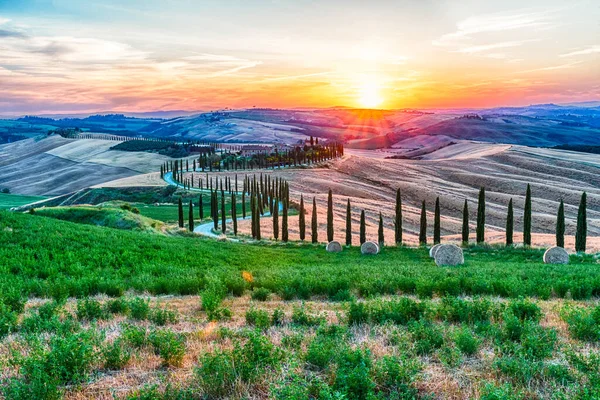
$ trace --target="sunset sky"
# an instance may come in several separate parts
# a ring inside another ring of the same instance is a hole
[[[580,1],[371,0],[213,0],[0,0],[0,113],[5,115],[113,111],[204,110],[226,107],[329,107],[334,106],[400,108],[477,107],[600,100],[600,1]]]

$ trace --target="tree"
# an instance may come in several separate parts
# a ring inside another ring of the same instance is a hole
[[[288,206],[286,201],[283,201],[283,205],[282,226],[282,241],[284,242],[288,242],[289,237],[288,226]]]
[[[306,218],[305,213],[306,215],[304,204],[303,195],[301,195],[300,207],[299,214],[299,232],[300,240],[303,241],[305,240],[306,228]]]
[[[350,200],[349,197],[347,201],[346,218],[346,236],[345,241],[347,246],[351,246],[352,242],[352,232],[351,205]]]
[[[203,204],[203,197],[201,193],[199,196],[199,217],[201,221],[204,219]]]
[[[222,233],[226,233],[226,217],[225,198],[225,194],[223,190],[221,190],[221,221],[222,227],[221,225]]]
[[[328,196],[327,220],[327,238],[328,242],[334,241],[333,213],[333,206],[332,191],[333,190],[329,189]]]
[[[524,209],[523,231],[524,245],[527,246],[531,246],[532,215],[531,191],[530,184],[527,185]]]
[[[485,189],[486,188],[482,187],[479,192],[478,204],[477,217],[476,238],[477,244],[481,244],[485,242],[485,207],[486,209],[485,202]]]
[[[178,201],[178,217],[179,227],[182,228],[184,227],[184,216],[182,202],[182,198],[180,197]]]
[[[360,222],[360,243],[361,245],[365,243],[366,241],[366,229],[365,214],[364,210],[361,211]]]
[[[276,199],[275,200],[272,219],[273,225],[273,236],[275,240],[278,240],[279,236],[279,220],[278,216],[279,212],[279,201],[280,200]]]
[[[441,223],[440,208],[440,204],[439,197],[437,197],[436,200],[435,204],[434,223],[434,244],[439,244],[441,241]]]
[[[506,224],[506,246],[513,246],[514,220],[513,199],[511,198],[509,201],[508,208]]]
[[[565,248],[564,247],[565,224],[564,203],[562,198],[559,205],[557,216],[556,227],[556,246]]]
[[[318,234],[317,217],[316,198],[313,197],[312,219],[311,224],[311,233],[312,243],[317,243],[318,241]]]
[[[234,235],[237,236],[237,230],[238,232],[237,225],[237,208],[235,192],[233,192],[231,196],[231,219],[232,217]]]
[[[586,252],[587,230],[587,195],[585,191],[581,197],[581,199],[578,211],[577,224],[575,242],[575,248],[577,252]]]
[[[402,235],[403,235],[402,228],[402,210],[401,193],[400,189],[397,189],[396,196],[395,218],[394,222],[395,236],[395,242],[397,245],[401,245],[403,240]]]
[[[420,220],[419,244],[423,246],[427,244],[427,224],[426,205],[425,201],[422,201],[421,215]]]
[[[190,199],[189,204],[188,225],[189,231],[192,232],[194,231],[194,223],[193,204],[191,200]]]
[[[463,209],[462,230],[462,245],[467,246],[469,242],[469,218],[468,203],[466,199],[465,198]]]
[[[216,232],[218,229],[219,220],[218,215],[218,205],[217,194],[216,189],[215,191],[211,191],[211,212],[213,220],[213,227]]]
[[[379,216],[378,236],[378,241],[379,245],[381,248],[383,247],[385,242],[384,235],[384,230],[382,213],[380,211]]]
[[[257,195],[255,198],[255,203],[256,223],[256,227],[255,225],[256,233],[256,238],[257,240],[261,240],[261,227],[260,218],[261,216],[259,202],[261,201]]]

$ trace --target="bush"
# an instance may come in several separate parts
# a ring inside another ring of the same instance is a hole
[[[466,300],[454,297],[444,297],[439,304],[437,312],[439,318],[443,319],[449,322],[457,322],[473,324],[490,321],[492,314],[493,305],[491,301],[487,299],[480,299]]]
[[[280,326],[284,324],[285,320],[285,314],[283,310],[279,308],[276,308],[273,312],[271,320],[271,324],[275,326]]]
[[[269,297],[271,292],[266,288],[255,288],[252,292],[252,299],[258,301],[264,301],[268,300]]]
[[[132,319],[137,320],[145,320],[148,318],[150,311],[149,300],[145,300],[138,297],[139,298],[134,298],[129,301],[129,305],[130,315]]]
[[[77,307],[76,314],[78,319],[88,321],[105,320],[109,318],[109,313],[102,306],[97,300],[86,298],[77,302]]]
[[[567,309],[563,310],[562,317],[567,323],[570,334],[576,339],[592,342],[600,341],[600,306],[594,310],[581,308]]]
[[[271,318],[268,312],[264,310],[258,310],[254,308],[250,308],[246,313],[246,322],[248,325],[255,326],[260,329],[264,330],[268,329],[271,325]]]
[[[233,357],[230,352],[215,351],[214,353],[203,355],[200,359],[199,365],[195,370],[194,375],[199,387],[204,395],[210,398],[222,398],[231,395],[234,391],[237,378]]]
[[[418,373],[423,369],[423,365],[416,359],[407,357],[389,356],[384,356],[374,365],[374,379],[381,391],[387,395],[394,393],[399,399],[410,399],[418,397],[418,391],[413,385],[416,381],[418,377]]]
[[[128,313],[129,311],[129,305],[128,303],[125,299],[119,298],[115,299],[111,299],[105,303],[105,308],[108,313],[115,314],[120,314],[124,315]]]
[[[326,323],[326,316],[311,314],[310,309],[303,303],[300,307],[296,306],[293,308],[292,317],[292,323],[297,325],[308,326],[315,326]]]
[[[517,300],[512,300],[509,304],[508,309],[511,313],[522,321],[529,320],[537,322],[541,319],[542,315],[541,309],[533,302],[529,300],[521,298]]]
[[[123,329],[121,336],[122,340],[130,345],[135,348],[140,348],[144,347],[147,343],[147,332],[146,328],[130,325],[126,325]]]
[[[185,339],[183,335],[175,334],[174,332],[161,330],[151,332],[147,339],[152,345],[156,354],[162,358],[164,366],[181,366],[185,352]]]
[[[105,368],[111,370],[119,370],[125,367],[128,363],[131,357],[131,353],[125,346],[123,340],[117,340],[112,343],[106,346],[103,351],[104,363]]]
[[[401,299],[388,301],[377,300],[369,302],[359,303],[354,302],[350,304],[350,309],[348,315],[348,322],[351,324],[368,322],[382,324],[388,322],[404,325],[412,321],[419,320],[428,312],[428,303],[422,302],[418,302],[407,297],[399,298]]]
[[[524,398],[523,395],[518,392],[508,384],[506,384],[499,386],[495,384],[487,382],[482,388],[481,393],[480,400],[519,400]]]
[[[441,348],[438,353],[438,356],[442,364],[449,368],[455,368],[460,366],[463,361],[461,353],[457,348],[452,346],[446,345]]]
[[[0,302],[0,339],[3,338],[9,334],[16,328],[18,316],[16,312],[12,311],[4,304]]]
[[[164,326],[168,324],[175,324],[178,320],[178,316],[177,312],[169,310],[165,308],[160,308],[156,307],[151,310],[149,314],[149,320],[156,325],[160,326]]]
[[[10,194],[10,189],[8,188],[2,188],[1,193],[6,194]]]
[[[2,303],[11,311],[17,314],[23,313],[27,299],[22,295],[21,291],[14,288],[10,289],[5,289],[0,298],[0,303]]]
[[[409,330],[415,343],[415,349],[418,354],[423,355],[429,355],[435,350],[441,348],[444,342],[443,331],[440,327],[427,320],[415,321],[409,325]]]
[[[217,321],[221,319],[226,318],[229,312],[222,308],[220,306],[227,293],[225,285],[219,280],[215,278],[210,278],[207,283],[207,288],[201,293],[202,308],[206,313],[209,320],[213,321]]]
[[[334,388],[344,394],[346,398],[353,399],[366,400],[372,398],[376,386],[371,377],[372,359],[369,349],[359,349],[351,350],[347,348],[340,353],[338,360],[338,367],[335,376]]]
[[[456,335],[455,340],[457,348],[464,354],[468,356],[472,356],[476,354],[479,350],[480,342],[472,332],[467,328],[461,328]]]

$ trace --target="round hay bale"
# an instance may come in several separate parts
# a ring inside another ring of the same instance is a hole
[[[464,258],[462,249],[458,246],[453,244],[444,244],[439,246],[436,252],[434,257],[436,265],[441,266],[455,266],[464,264]]]
[[[441,245],[442,244],[437,244],[430,248],[429,253],[430,258],[435,258],[435,254]]]
[[[564,248],[555,246],[547,249],[543,256],[543,260],[545,264],[569,264],[569,254]]]
[[[327,244],[326,249],[327,252],[341,252],[343,248],[339,241],[332,241]]]
[[[361,254],[372,255],[370,254],[375,255],[379,253],[379,245],[376,243],[372,241],[367,241],[361,245]]]

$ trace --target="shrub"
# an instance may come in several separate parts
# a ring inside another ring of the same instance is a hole
[[[455,340],[457,348],[464,354],[468,356],[473,356],[478,352],[479,348],[480,342],[472,332],[467,328],[460,329],[456,335]]]
[[[86,298],[77,302],[77,307],[76,314],[78,319],[81,320],[89,321],[104,320],[109,318],[109,313],[102,306],[97,300]]]
[[[529,360],[523,357],[517,356],[502,356],[495,359],[492,366],[505,375],[515,383],[523,385],[530,384],[532,380],[537,379],[541,376],[543,366],[542,362]]]
[[[308,346],[305,358],[307,363],[308,363],[312,366],[322,370],[330,366],[335,361],[336,361],[342,351],[348,347],[347,342],[347,336],[345,332],[336,328],[321,327],[317,332],[315,336]]]
[[[22,295],[21,291],[14,288],[9,289],[3,289],[3,293],[0,297],[0,303],[2,303],[11,311],[17,314],[23,313],[25,306],[26,302],[26,298]]]
[[[252,299],[258,301],[264,301],[268,300],[269,297],[271,292],[266,288],[255,288],[252,292]]]
[[[246,343],[242,346],[239,342],[235,343],[232,353],[236,371],[239,377],[245,382],[254,382],[257,378],[261,376],[269,369],[273,369],[278,367],[283,356],[282,351],[274,346],[261,332],[253,331],[249,331],[247,335]]]
[[[585,341],[595,342],[600,340],[600,311],[599,313],[600,307],[598,307],[594,310],[581,308],[567,309],[563,310],[562,315],[563,319],[567,322],[569,331],[574,338]]]
[[[148,340],[152,345],[156,354],[162,358],[164,366],[181,366],[185,352],[185,339],[183,335],[177,334],[171,331],[163,330],[158,330],[150,333]]]
[[[472,324],[489,321],[492,315],[493,303],[487,299],[479,299],[467,300],[454,297],[444,297],[439,304],[437,312],[439,318],[443,319],[449,322],[459,322]]]
[[[449,368],[455,368],[460,366],[463,361],[461,353],[457,348],[452,346],[446,345],[441,348],[438,353],[438,356],[442,364]]]
[[[124,342],[128,343],[130,345],[135,348],[140,348],[144,347],[147,343],[147,332],[146,328],[130,325],[126,325],[123,329],[121,336]]]
[[[522,321],[529,320],[537,322],[541,319],[542,315],[541,309],[533,302],[529,300],[521,298],[517,300],[512,300],[509,304],[508,308],[512,313],[512,314],[518,318]]]
[[[418,391],[413,385],[416,381],[418,377],[418,373],[422,370],[423,366],[417,359],[407,357],[389,356],[385,356],[376,362],[374,369],[374,379],[381,391],[387,395],[394,393],[399,399],[410,399],[418,397]]]
[[[281,343],[284,347],[294,349],[299,349],[304,339],[304,335],[301,333],[293,333],[295,334],[291,334],[283,336],[281,340]]]
[[[106,302],[105,304],[105,308],[108,313],[115,314],[121,314],[126,315],[129,311],[129,306],[128,302],[124,299],[120,298],[115,298],[117,299],[112,299]]]
[[[141,298],[137,297],[129,300],[129,305],[130,315],[132,319],[137,320],[145,320],[148,318],[150,311],[149,301]]]
[[[376,386],[370,375],[371,375],[372,360],[369,349],[359,349],[351,350],[347,348],[339,354],[338,367],[335,377],[334,388],[344,394],[346,398],[364,400],[372,398]]]
[[[444,342],[443,333],[442,329],[438,326],[427,320],[415,321],[409,324],[409,330],[415,343],[415,348],[418,354],[423,355],[431,354],[436,349],[441,348]]]
[[[128,363],[131,357],[131,353],[124,345],[123,340],[115,340],[113,343],[106,346],[103,351],[104,363],[105,368],[111,370],[119,370],[125,367]]]
[[[164,326],[168,324],[175,324],[178,320],[178,315],[176,311],[169,310],[165,308],[160,308],[156,307],[151,310],[149,314],[149,320],[156,325],[160,326]]]
[[[392,322],[396,324],[406,324],[412,321],[418,320],[425,316],[428,310],[428,304],[424,302],[418,302],[407,297],[402,297],[397,300],[386,301],[378,300],[362,303],[351,303],[347,321],[351,324],[369,322],[382,324],[388,322]]]
[[[273,312],[271,320],[271,324],[275,326],[279,326],[284,324],[285,320],[285,314],[283,310],[279,308],[276,308]]]
[[[17,325],[17,320],[18,316],[16,312],[10,310],[9,307],[2,303],[0,303],[0,339],[5,337],[13,331]]]
[[[482,387],[481,393],[480,400],[519,400],[524,398],[521,393],[516,391],[510,384],[506,384],[499,386],[493,383],[488,382]]]
[[[227,312],[220,307],[221,303],[226,295],[226,288],[220,280],[214,278],[210,278],[207,283],[207,288],[201,293],[202,308],[207,314],[208,320],[219,320],[227,316]]]
[[[215,351],[214,353],[204,354],[200,359],[199,366],[195,368],[194,375],[199,387],[204,395],[210,398],[222,398],[231,395],[234,391],[237,378],[233,357],[230,352]]]
[[[246,312],[246,322],[248,325],[255,326],[258,328],[263,330],[268,329],[271,325],[271,318],[268,312],[264,310],[259,310],[252,308]]]
[[[303,303],[300,307],[296,306],[293,308],[292,317],[292,323],[297,325],[308,326],[316,326],[322,324],[326,322],[325,316],[321,315],[315,315],[310,313],[310,309]]]

